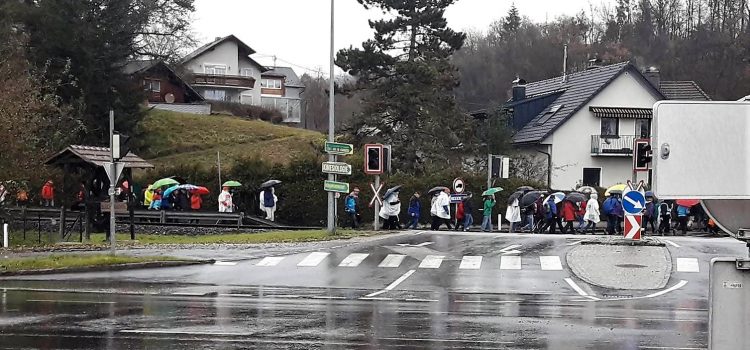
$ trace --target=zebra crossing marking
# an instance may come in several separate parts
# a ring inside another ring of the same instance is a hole
[[[483,256],[463,256],[462,260],[460,264],[459,269],[471,269],[475,270],[480,269],[482,261]]]
[[[400,266],[403,261],[405,257],[405,255],[399,254],[388,254],[378,266],[378,267],[389,268],[396,268]]]
[[[443,259],[445,258],[444,256],[432,255],[427,255],[422,261],[419,266],[419,268],[431,268],[435,269],[439,268],[442,263]]]
[[[501,256],[500,269],[503,270],[521,270],[522,266],[521,260],[521,256]]]
[[[265,266],[263,267],[271,266],[275,266],[285,259],[285,257],[266,257],[256,264],[256,266]]]
[[[324,252],[314,252],[312,253],[311,253],[304,259],[299,263],[298,262],[297,266],[304,267],[314,267],[321,263],[330,253]]]
[[[357,267],[363,260],[369,256],[369,254],[365,253],[353,253],[349,255],[337,266],[344,267]]]
[[[539,256],[541,266],[541,270],[550,271],[557,271],[562,270],[562,265],[559,256]]]
[[[697,258],[677,258],[676,260],[677,272],[686,272],[695,273],[700,272],[699,264]]]

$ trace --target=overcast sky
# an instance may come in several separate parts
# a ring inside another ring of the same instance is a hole
[[[272,55],[277,55],[277,66],[292,66],[300,75],[308,70],[328,72],[329,63],[330,1],[326,0],[196,0],[194,29],[201,43],[212,41],[215,37],[234,34],[257,52],[253,57],[264,65],[273,65]],[[513,2],[509,0],[460,0],[446,11],[449,26],[456,30],[485,31],[490,24],[505,15]],[[365,40],[373,36],[367,23],[367,19],[379,19],[381,15],[380,11],[366,10],[354,0],[335,0],[336,14],[335,46],[337,50],[351,45],[358,47]],[[537,22],[541,22],[562,15],[573,15],[589,7],[590,0],[520,0],[515,2],[521,14]]]

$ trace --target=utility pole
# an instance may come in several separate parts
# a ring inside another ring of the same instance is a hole
[[[335,103],[334,92],[335,87],[334,80],[334,13],[334,0],[331,0],[330,35],[330,48],[329,85],[329,109],[328,142],[334,142],[334,101]],[[335,215],[334,210],[335,204],[335,197],[333,192],[328,192],[327,228],[328,234],[335,234],[336,228]],[[336,156],[329,153],[329,162],[336,162]],[[328,180],[335,181],[335,177],[333,173],[328,175]]]
[[[115,163],[114,144],[114,111],[110,109],[109,116],[109,122],[110,126],[109,130],[110,150],[111,159],[110,168],[110,185],[109,189],[110,205],[110,248],[113,255],[116,253],[116,238],[115,240],[116,232],[115,196],[115,188],[117,180],[117,164]]]

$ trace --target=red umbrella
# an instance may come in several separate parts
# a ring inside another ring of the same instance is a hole
[[[205,187],[201,187],[196,187],[198,188],[191,190],[191,192],[192,194],[205,195],[209,194],[211,192]]]
[[[692,207],[698,204],[699,204],[700,200],[692,199],[680,199],[682,200],[677,200],[676,203],[677,205],[685,207]]]

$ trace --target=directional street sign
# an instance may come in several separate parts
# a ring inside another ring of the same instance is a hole
[[[644,208],[646,203],[645,196],[641,192],[637,191],[629,191],[624,194],[622,203],[625,213],[632,214],[640,214]]]
[[[625,215],[625,226],[624,233],[626,239],[639,240],[641,239],[642,215]]]
[[[322,172],[329,174],[348,175],[352,175],[352,168],[349,164],[341,162],[323,162],[322,165]]]
[[[348,183],[326,180],[324,183],[324,190],[328,192],[350,193],[349,192],[349,185]]]
[[[349,155],[353,153],[354,148],[352,144],[339,143],[333,142],[325,142],[325,152],[329,154],[336,155]]]

